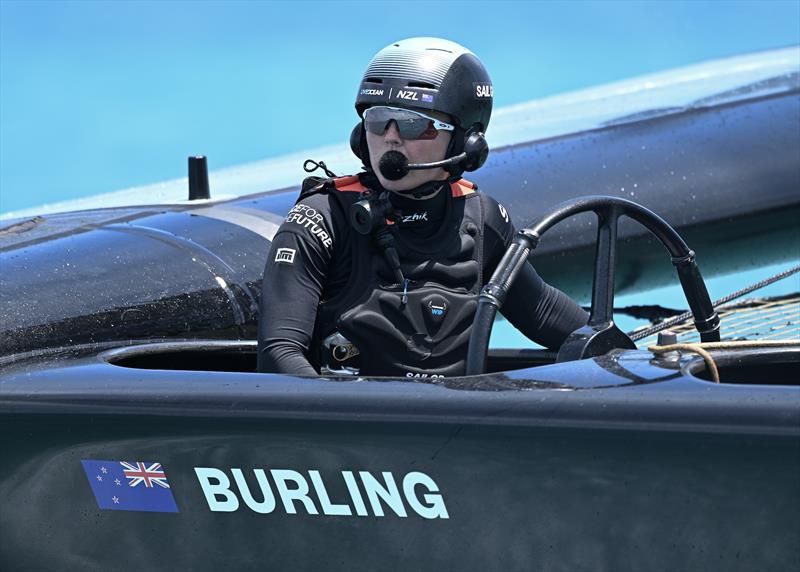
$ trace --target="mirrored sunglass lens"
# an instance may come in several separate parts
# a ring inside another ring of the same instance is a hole
[[[407,139],[420,139],[425,140],[437,138],[438,132],[431,120],[427,119],[414,121],[413,126],[408,127],[407,135],[403,136],[401,130],[401,136]]]
[[[385,132],[388,125],[388,120],[381,121],[372,119],[365,117],[364,123],[366,130],[372,133],[377,135],[381,135]]]
[[[416,139],[426,131],[431,123],[428,119],[417,117],[413,117],[397,121],[398,129],[402,138],[407,139]]]
[[[395,121],[400,135],[403,139],[431,139],[436,137],[437,132],[431,120],[411,112],[381,108],[370,108],[364,113],[365,124],[365,128],[372,133],[377,135],[381,135],[385,132],[390,121]]]

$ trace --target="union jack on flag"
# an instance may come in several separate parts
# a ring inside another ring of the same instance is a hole
[[[159,462],[96,460],[81,460],[82,465],[100,509],[115,510],[159,512],[179,512],[165,471]]]
[[[147,487],[152,487],[155,485],[165,488],[170,488],[163,470],[160,463],[151,463],[149,466],[142,462],[138,462],[134,464],[122,461],[120,463],[123,468],[125,477],[131,481],[128,484],[131,488],[143,483]]]

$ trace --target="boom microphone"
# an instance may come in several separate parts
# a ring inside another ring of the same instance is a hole
[[[409,172],[407,159],[403,154],[397,151],[389,151],[381,157],[379,164],[379,169],[382,175],[387,179],[393,181],[401,179]]]
[[[401,153],[397,151],[389,151],[381,157],[379,164],[379,169],[382,175],[387,179],[393,181],[401,179],[411,170],[418,170],[440,168],[444,168],[455,165],[463,161],[467,158],[467,153],[465,152],[450,158],[435,162],[427,163],[423,163],[409,164],[406,157]]]

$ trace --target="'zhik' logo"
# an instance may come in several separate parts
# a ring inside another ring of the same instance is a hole
[[[428,211],[424,211],[408,215],[403,215],[402,219],[402,223],[424,222],[428,221]]]

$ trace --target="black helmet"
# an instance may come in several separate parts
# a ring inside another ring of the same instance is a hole
[[[444,39],[422,37],[403,40],[392,44],[378,52],[370,62],[360,84],[355,106],[360,117],[367,107],[378,105],[405,106],[434,110],[445,113],[454,118],[462,129],[483,132],[487,129],[492,110],[493,90],[488,73],[475,55],[461,45]]]

